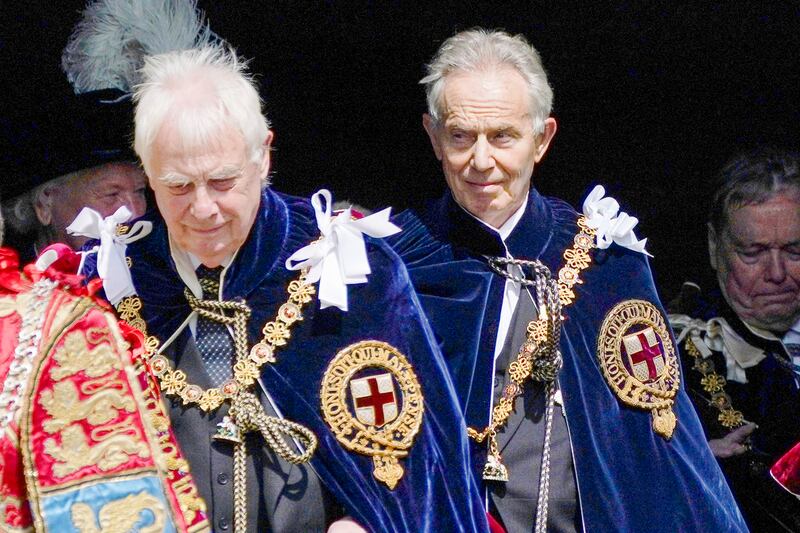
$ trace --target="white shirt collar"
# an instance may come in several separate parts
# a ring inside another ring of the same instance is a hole
[[[170,250],[171,256],[176,266],[177,273],[184,283],[197,298],[202,298],[202,290],[195,271],[202,262],[195,255],[180,249],[170,234],[169,239]],[[228,268],[233,261],[238,250],[232,255],[222,262],[223,270],[221,275],[220,292],[222,289],[222,281]]]
[[[784,344],[800,344],[800,318],[784,335],[782,339]]]
[[[508,220],[502,224],[500,228],[496,228],[477,217],[459,205],[466,212],[485,226],[498,233],[503,242],[507,239],[522,217],[525,211],[528,201],[528,197],[529,193],[526,193],[523,203],[521,205]]]
[[[778,335],[771,331],[753,326],[742,320],[742,322],[748,330],[760,338],[772,341],[780,341],[783,343],[800,344],[800,319],[787,331],[782,336]]]

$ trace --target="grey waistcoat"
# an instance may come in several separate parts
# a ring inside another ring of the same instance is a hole
[[[324,532],[327,525],[342,513],[309,465],[290,465],[265,446],[261,434],[250,434],[247,440],[247,507],[249,532]],[[214,413],[205,413],[196,406],[185,408],[179,399],[166,396],[171,422],[182,452],[189,462],[191,471],[200,493],[206,503],[210,522],[214,532],[234,531],[233,469],[233,443],[213,439],[218,424],[228,412],[228,404],[224,404]],[[210,386],[209,379],[189,328],[164,353],[173,361],[177,360],[176,366],[187,374],[187,380],[205,389]],[[268,415],[277,416],[274,409],[256,384],[261,401]]]
[[[498,443],[503,462],[509,470],[509,482],[487,481],[491,496],[492,511],[505,527],[508,533],[530,532],[534,529],[545,431],[545,397],[543,384],[528,379],[525,383],[523,393],[516,398],[513,412],[504,427],[498,434]],[[551,449],[549,501],[547,527],[547,532],[570,532],[581,531],[580,516],[570,442],[563,409],[556,403],[553,418]],[[496,362],[494,386],[494,403],[499,402],[505,384],[511,382],[507,370],[509,364],[516,359],[519,349],[526,339],[526,326],[535,316],[536,310],[529,293],[523,289],[511,322],[505,344]]]

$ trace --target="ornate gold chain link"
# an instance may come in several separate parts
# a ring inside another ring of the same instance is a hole
[[[726,430],[732,430],[744,425],[745,421],[742,412],[733,408],[731,398],[724,389],[728,381],[716,372],[715,366],[712,360],[703,358],[699,350],[691,338],[687,338],[685,343],[686,353],[694,359],[693,369],[697,371],[703,376],[700,382],[703,388],[710,396],[709,404],[719,410],[718,421]]]
[[[560,328],[560,317],[543,316],[538,317],[527,325],[527,338],[519,350],[516,360],[510,364],[508,369],[511,382],[504,387],[501,399],[493,408],[489,425],[481,431],[467,427],[468,436],[480,443],[488,439],[488,447],[487,462],[484,469],[484,479],[507,481],[508,475],[506,468],[502,463],[502,459],[496,439],[497,433],[505,424],[513,411],[516,398],[522,393],[527,379],[534,377],[539,381],[552,381],[556,376],[537,375],[535,364],[543,355],[551,353],[558,348],[557,343],[558,334],[555,328]],[[581,282],[579,274],[591,264],[589,252],[594,246],[595,230],[588,226],[585,217],[581,216],[577,222],[580,230],[573,240],[573,246],[564,252],[566,263],[559,271],[557,284],[559,309],[573,302],[575,298],[573,286]],[[555,369],[549,368],[548,375]]]
[[[205,412],[216,410],[224,401],[231,401],[230,413],[219,426],[216,438],[234,443],[234,510],[235,532],[243,533],[247,530],[246,446],[244,435],[249,432],[258,431],[272,450],[289,463],[298,464],[309,461],[317,447],[317,439],[313,432],[300,424],[266,414],[257,396],[248,390],[256,381],[264,364],[275,362],[274,352],[278,347],[286,345],[291,336],[290,326],[302,319],[302,307],[312,300],[316,291],[313,285],[306,283],[307,270],[303,270],[297,279],[290,282],[287,289],[290,297],[279,309],[275,319],[266,323],[262,329],[263,339],[248,351],[246,326],[251,314],[250,308],[243,302],[198,299],[186,288],[185,296],[191,308],[201,316],[232,327],[236,357],[233,372],[234,376],[220,386],[207,389],[188,383],[184,371],[174,369],[166,357],[158,353],[159,341],[155,336],[148,335],[146,324],[141,315],[142,301],[138,296],[125,297],[116,307],[120,317],[145,335],[145,357],[165,394],[178,397],[187,406],[195,405]],[[201,284],[205,292],[218,292],[218,283],[203,280]],[[286,443],[285,437],[295,439],[303,449],[299,454]]]

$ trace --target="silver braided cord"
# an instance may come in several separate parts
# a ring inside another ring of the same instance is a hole
[[[58,286],[57,282],[44,278],[35,283],[31,291],[31,297],[22,313],[22,321],[17,344],[7,377],[0,393],[0,429],[4,430],[15,417],[19,407],[21,398],[24,393],[28,380],[33,369],[33,362],[39,351],[39,343],[41,338],[46,309],[53,291]]]
[[[497,256],[485,256],[490,267],[494,271],[500,275],[524,286],[532,286],[536,284],[536,279],[527,279],[524,275],[526,267],[532,270],[534,275],[546,273],[547,278],[551,277],[549,269],[538,260],[528,260]],[[509,265],[517,266],[522,274],[510,273],[506,267]]]
[[[541,316],[544,310],[547,314],[548,329],[547,344],[534,361],[531,376],[534,380],[544,383],[546,408],[545,417],[545,430],[538,493],[535,528],[535,533],[546,533],[547,528],[553,415],[555,408],[556,381],[558,373],[563,365],[563,360],[560,348],[560,339],[562,320],[561,314],[562,306],[558,293],[558,287],[548,268],[538,260],[520,260],[504,257],[487,257],[490,267],[497,273],[526,287],[535,288],[537,307]],[[526,269],[534,275],[532,280],[525,277]],[[508,265],[519,267],[513,272],[509,272]],[[522,275],[516,274],[518,270]]]
[[[546,533],[547,527],[548,508],[550,477],[551,441],[553,414],[555,406],[555,396],[556,388],[555,381],[551,381],[545,384],[546,400],[546,421],[542,460],[540,475],[535,528],[535,533]]]

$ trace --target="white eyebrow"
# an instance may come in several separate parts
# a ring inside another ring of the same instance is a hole
[[[237,166],[233,165],[228,165],[215,172],[209,174],[208,179],[213,180],[233,178],[237,178],[242,176],[243,172],[241,168]]]
[[[173,186],[184,185],[191,182],[189,178],[180,174],[174,172],[170,172],[157,178],[159,181],[168,186]]]
[[[208,180],[216,180],[234,178],[242,177],[243,172],[240,167],[233,165],[228,165],[215,172],[208,175]],[[168,186],[181,186],[194,182],[191,178],[175,172],[169,172],[157,178],[159,181]]]

